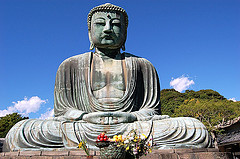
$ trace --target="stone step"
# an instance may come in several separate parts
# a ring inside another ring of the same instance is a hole
[[[218,149],[211,149],[207,148],[209,149],[180,149],[160,150],[155,150],[151,153],[141,157],[141,159],[231,159],[233,158],[231,153],[227,152],[218,152]],[[87,157],[84,151],[82,150],[78,150],[80,151],[26,151],[8,152],[4,152],[0,153],[0,158],[3,159],[14,159],[12,158],[21,159],[87,159]],[[90,153],[93,157],[93,159],[100,159],[100,155],[99,151],[91,151]]]

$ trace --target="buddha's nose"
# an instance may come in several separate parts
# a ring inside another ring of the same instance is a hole
[[[106,23],[106,24],[103,31],[104,33],[108,34],[112,33],[112,28],[110,24],[111,23]]]

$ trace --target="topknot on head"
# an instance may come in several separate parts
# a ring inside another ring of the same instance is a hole
[[[125,10],[122,8],[118,6],[114,5],[110,3],[107,3],[97,6],[90,10],[89,14],[88,15],[87,21],[88,25],[88,30],[92,29],[91,28],[91,21],[93,14],[97,12],[101,12],[114,11],[122,13],[125,18],[125,24],[126,28],[125,26],[126,30],[128,26],[128,16]]]

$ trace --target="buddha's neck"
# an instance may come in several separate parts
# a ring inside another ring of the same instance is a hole
[[[121,58],[121,56],[120,49],[108,49],[100,48],[96,48],[95,50],[95,54],[102,56],[100,57],[104,59],[110,59],[108,58],[113,59],[117,59]]]

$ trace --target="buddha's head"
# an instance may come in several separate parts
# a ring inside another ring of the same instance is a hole
[[[125,50],[125,46],[124,46],[126,39],[127,34],[128,18],[126,11],[122,8],[111,4],[110,3],[106,3],[106,4],[101,5],[94,8],[89,12],[88,17],[88,27],[89,37],[91,45],[90,47],[91,51],[94,47],[98,48],[113,49],[118,49],[122,48],[122,50]]]

